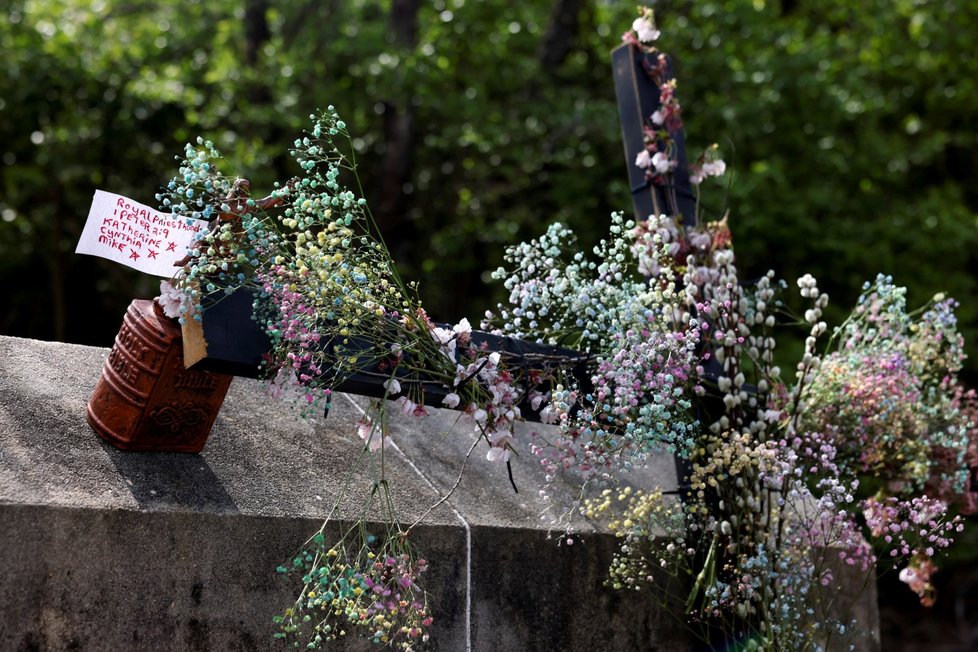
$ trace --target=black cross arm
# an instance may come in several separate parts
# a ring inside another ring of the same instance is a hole
[[[271,341],[263,329],[252,317],[255,294],[253,290],[242,288],[226,295],[222,292],[211,294],[203,301],[202,328],[207,345],[207,356],[194,365],[195,369],[258,379],[263,374],[262,359],[271,348]],[[487,352],[500,352],[509,370],[518,378],[524,377],[529,370],[558,371],[576,379],[579,386],[585,388],[591,384],[587,369],[589,356],[573,350],[474,330],[471,335],[473,348]],[[391,372],[379,369],[377,364],[370,364],[356,372],[340,378],[332,390],[383,399],[387,394],[383,383],[391,377]],[[450,390],[441,380],[422,376],[409,381],[420,385],[423,391],[412,397],[430,406],[443,407],[441,402]],[[529,395],[524,395],[519,404],[522,415],[528,420],[539,421],[539,411],[531,408]],[[369,343],[350,338],[346,350],[369,349]],[[324,348],[331,352],[332,343],[326,341]],[[403,374],[394,374],[398,379],[405,380]],[[537,390],[547,391],[548,387],[544,385]]]

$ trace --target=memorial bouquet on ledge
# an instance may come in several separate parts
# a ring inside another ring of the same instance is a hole
[[[385,391],[356,426],[366,456],[386,454],[388,410],[423,418],[431,405],[461,410],[489,459],[506,463],[513,451],[531,451],[547,471],[547,483],[572,483],[579,488],[577,504],[555,506],[555,522],[568,529],[573,511],[607,525],[622,541],[608,580],[616,589],[646,590],[664,601],[678,598],[689,626],[706,641],[739,640],[745,649],[819,649],[857,634],[849,612],[855,594],[840,583],[842,573],[872,582],[872,568],[893,566],[925,605],[932,602],[935,559],[962,527],[959,515],[978,508],[978,398],[957,381],[964,354],[951,300],[939,295],[919,310],[908,310],[905,291],[884,275],[867,284],[852,315],[834,330],[821,318],[829,299],[810,275],[796,281],[803,308],[794,314],[795,294],[771,272],[751,284],[739,280],[728,219],[686,225],[677,210],[636,223],[613,214],[609,234],[589,256],[576,250],[571,230],[554,224],[540,238],[507,249],[506,266],[493,274],[509,292],[509,301],[486,315],[483,329],[536,343],[538,355],[530,359],[490,349],[466,320],[446,326],[428,320],[414,286],[402,280],[360,194],[345,185],[357,170],[345,125],[331,107],[291,149],[302,174],[260,201],[250,198],[246,184],[220,172],[220,155],[209,141],[188,147],[179,173],[158,199],[177,215],[209,219],[212,223],[164,295],[164,309],[184,320],[199,318],[204,301],[246,286],[255,291],[254,316],[272,341],[264,364],[270,393],[291,395],[308,413],[329,404],[331,389],[354,374],[372,375]],[[280,618],[281,636],[312,648],[350,632],[407,649],[426,639],[432,619],[419,578],[427,566],[407,542],[411,527],[399,525],[381,463],[367,502],[380,504],[390,525],[379,538],[358,522],[334,541],[322,530],[279,572],[301,576],[302,593]],[[672,187],[678,164],[674,145],[682,114],[663,56],[651,45],[659,36],[651,10],[643,10],[624,39],[647,55],[647,71],[660,89],[660,110],[648,118],[645,149],[634,160],[652,183]],[[678,496],[663,488],[630,486],[628,472],[663,450],[678,457],[682,470]],[[802,357],[786,375],[776,363],[776,332],[787,325],[803,328],[806,336]],[[714,145],[688,170],[694,186],[726,171]],[[530,441],[519,441],[512,426],[529,415],[546,424]]]

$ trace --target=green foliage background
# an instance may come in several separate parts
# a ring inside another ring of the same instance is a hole
[[[632,4],[589,0],[516,3],[480,0],[224,0],[165,2],[106,0],[6,0],[0,19],[0,275],[9,307],[0,316],[0,332],[107,345],[128,300],[155,293],[153,280],[110,263],[72,254],[95,187],[148,202],[175,170],[174,156],[197,134],[214,140],[258,194],[295,172],[285,150],[316,107],[335,104],[355,133],[369,199],[406,275],[420,281],[424,298],[436,318],[478,317],[500,291],[485,282],[506,244],[537,234],[552,220],[564,220],[581,233],[585,245],[599,237],[611,210],[630,207],[608,53],[635,14]],[[740,263],[750,275],[773,267],[789,279],[810,271],[823,281],[840,313],[878,271],[890,272],[920,300],[942,289],[961,299],[966,333],[977,340],[973,249],[978,239],[978,130],[978,59],[970,55],[978,24],[978,6],[971,2],[905,0],[730,2],[663,2],[658,5],[664,48],[675,56],[692,155],[717,140],[736,178],[729,196],[716,188],[706,201],[716,213],[730,207]]]

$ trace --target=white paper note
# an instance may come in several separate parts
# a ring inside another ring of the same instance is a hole
[[[173,264],[185,256],[197,233],[207,229],[207,221],[180,217],[161,212],[122,196],[100,190],[96,190],[86,223],[75,252],[102,257],[152,275],[169,278],[179,270]]]

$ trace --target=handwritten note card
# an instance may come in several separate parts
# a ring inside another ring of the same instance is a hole
[[[156,276],[171,278],[177,270],[174,263],[184,257],[196,234],[207,228],[207,221],[180,217],[161,212],[122,196],[100,190],[96,190],[86,223],[75,252],[102,257]]]

